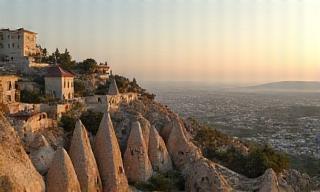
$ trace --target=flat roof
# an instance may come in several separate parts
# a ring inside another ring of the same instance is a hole
[[[27,30],[23,28],[15,29],[16,30],[11,30],[8,28],[2,28],[4,29],[0,29],[0,31],[4,31],[15,32],[22,32],[20,31],[33,34],[38,34],[35,32],[33,32],[29,30]]]

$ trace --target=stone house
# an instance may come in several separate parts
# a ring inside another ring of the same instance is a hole
[[[36,54],[40,52],[36,45],[36,37],[37,33],[20,28],[20,29],[15,30],[5,29],[1,29],[0,32],[0,61],[20,61],[25,59],[25,58]]]
[[[45,76],[45,91],[46,95],[62,100],[72,100],[74,97],[74,75],[70,72],[67,71],[63,69],[58,65],[56,65],[49,68],[47,73]]]
[[[16,83],[18,79],[18,77],[14,75],[0,75],[0,103],[5,104],[9,104],[14,103],[17,101],[19,101],[19,93],[16,88]]]

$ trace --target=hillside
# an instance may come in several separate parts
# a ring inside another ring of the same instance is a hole
[[[268,91],[266,90],[275,91],[301,91],[316,92],[320,91],[320,82],[312,81],[283,81],[279,82],[275,82],[257,85],[253,86],[245,87],[241,88],[241,90],[254,91]]]

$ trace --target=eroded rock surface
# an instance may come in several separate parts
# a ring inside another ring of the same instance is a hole
[[[124,155],[124,164],[126,173],[129,181],[134,182],[142,182],[146,181],[151,177],[153,172],[150,160],[149,161],[147,148],[146,146],[140,125],[141,124],[137,121],[132,123],[132,125],[129,138],[128,137],[127,147],[126,151]]]
[[[79,119],[76,123],[69,151],[69,154],[71,159],[80,184],[81,190],[84,192],[89,191],[93,191],[97,192],[102,191],[102,186],[98,169],[96,161],[93,153],[91,147],[90,143],[86,129]]]
[[[189,191],[209,192],[210,191],[224,191],[222,192],[232,191],[232,189],[227,182],[224,177],[220,174],[218,172],[215,167],[215,164],[207,159],[203,158],[201,158],[194,163],[190,164],[185,168],[183,172],[186,177],[186,190]]]
[[[54,149],[52,148],[46,139],[43,135],[39,135],[39,136],[35,138],[32,144],[33,147],[32,148],[30,153],[30,157],[33,164],[39,173],[43,175],[47,172],[55,153]]]
[[[23,148],[23,147],[13,128],[8,122],[0,111],[0,191],[7,192],[16,192],[20,191],[27,192],[45,192],[45,184],[40,174],[37,172],[28,156]]]
[[[112,122],[108,112],[104,114],[104,115],[95,139],[94,149],[94,153],[96,158],[100,174],[103,186],[103,191],[107,192],[111,191],[124,192],[128,191],[128,183],[122,161],[120,148],[114,131]]]
[[[162,172],[163,173],[168,171],[172,169],[172,164],[170,156],[168,152],[165,144],[163,140],[160,135],[159,135],[157,130],[153,127],[152,127],[150,131],[149,147],[148,151],[149,157],[150,160],[154,171]]]
[[[81,191],[79,182],[76,174],[71,160],[69,156],[66,151],[62,148],[59,147],[56,152],[54,156],[53,160],[48,171],[47,178],[47,192],[79,192]]]

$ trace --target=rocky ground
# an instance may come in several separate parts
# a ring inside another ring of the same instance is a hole
[[[65,141],[60,143],[69,143],[68,152],[58,146],[53,146],[52,142],[48,142],[45,134],[36,138],[33,148],[36,157],[40,157],[37,162],[42,166],[32,164],[21,143],[6,119],[0,114],[0,191],[45,191],[45,181],[47,191],[129,191],[134,189],[129,184],[148,181],[153,175],[175,169],[183,175],[185,182],[185,191],[254,191],[269,192],[292,191],[310,191],[316,187],[308,176],[293,170],[289,170],[279,175],[269,168],[261,177],[251,179],[247,178],[203,157],[200,148],[194,144],[192,138],[197,128],[183,121],[179,116],[163,105],[148,99],[143,99],[121,106],[119,110],[111,113],[105,113],[95,137],[90,137],[81,122],[77,122],[71,141]],[[233,145],[246,151],[245,146],[234,140]],[[49,140],[58,141],[62,135],[56,134],[58,138]],[[43,179],[39,172],[44,176]]]

